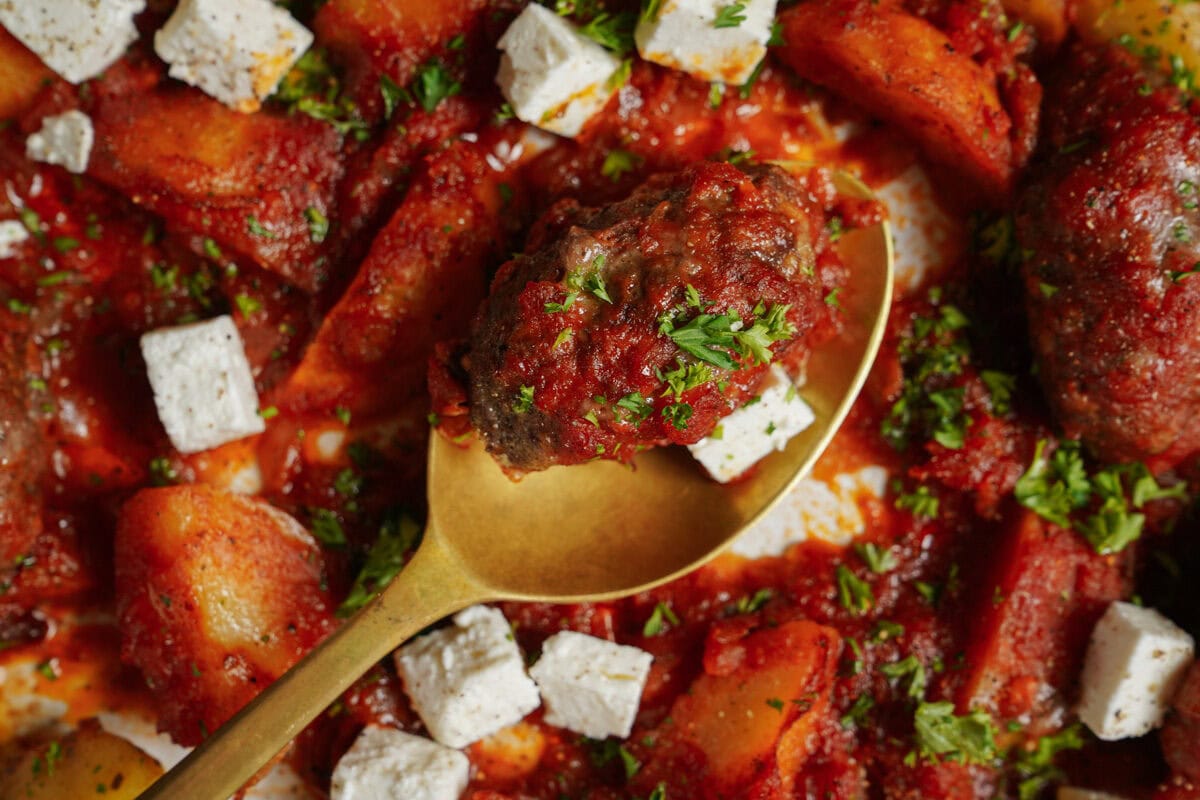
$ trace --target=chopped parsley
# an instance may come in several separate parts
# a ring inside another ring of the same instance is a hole
[[[734,2],[719,9],[713,22],[713,27],[718,29],[736,27],[740,26],[746,19],[745,10],[746,4],[742,2]]]
[[[351,135],[362,141],[368,136],[367,124],[359,117],[355,103],[343,94],[341,85],[323,50],[315,48],[309,50],[300,58],[280,84],[272,98],[286,106],[289,113],[299,113],[330,124],[341,135]]]
[[[173,485],[180,481],[180,477],[168,457],[154,457],[149,463],[148,468],[150,475],[150,480],[152,485],[158,487]]]
[[[839,564],[835,571],[839,601],[844,608],[856,615],[863,615],[871,609],[874,603],[874,596],[870,586],[867,582],[857,576],[843,564]]]
[[[881,425],[881,433],[898,451],[907,449],[915,437],[929,438],[950,449],[958,449],[963,446],[970,421],[964,409],[965,392],[962,387],[944,385],[962,374],[970,353],[968,345],[961,332],[970,322],[953,304],[939,304],[933,316],[918,316],[913,320],[911,333],[900,340],[899,353],[905,376],[901,393]],[[932,298],[941,299],[937,293],[931,293]]]
[[[1168,498],[1187,499],[1187,490],[1184,484],[1167,487],[1160,486],[1143,463],[1134,463],[1109,466],[1089,475],[1084,463],[1079,442],[1070,440],[1060,443],[1050,456],[1045,455],[1049,442],[1042,440],[1037,443],[1032,463],[1014,486],[1014,494],[1019,503],[1045,519],[1061,527],[1073,529],[1084,536],[1099,554],[1117,553],[1141,536],[1146,516],[1139,512],[1147,502]]]
[[[277,238],[276,234],[266,227],[253,215],[249,215],[246,219],[247,227],[250,233],[255,236],[267,239],[273,239]]]
[[[240,313],[244,316],[249,316],[261,310],[263,306],[260,300],[244,293],[240,293],[235,296],[234,301]]]
[[[691,405],[687,403],[678,402],[665,406],[661,411],[661,416],[667,421],[677,430],[686,430],[688,426],[688,422],[693,414],[693,409]]]
[[[655,637],[664,632],[664,621],[673,626],[679,626],[682,622],[669,605],[663,602],[658,602],[651,615],[643,626],[643,636],[648,637]]]
[[[739,368],[734,356],[749,357],[753,366],[769,363],[772,359],[771,344],[795,337],[796,327],[787,319],[788,305],[773,305],[767,310],[761,301],[755,308],[749,325],[736,326],[744,321],[736,311],[717,314],[702,312],[683,324],[679,324],[677,314],[669,312],[659,317],[659,333],[669,337],[685,353],[721,369],[734,370]],[[689,292],[689,306],[693,302]]]
[[[898,561],[890,548],[882,548],[872,542],[854,544],[854,550],[874,574],[884,574],[898,567]]]
[[[512,409],[515,413],[522,414],[527,413],[535,408],[534,403],[534,398],[535,390],[533,386],[523,385],[519,387],[517,398]]]
[[[373,545],[346,598],[336,611],[339,617],[347,617],[366,605],[402,570],[406,555],[414,546],[420,533],[418,524],[406,514],[398,513],[389,516],[381,526],[378,538]]]
[[[319,209],[315,207],[307,207],[304,212],[304,216],[308,226],[311,242],[319,244],[324,242],[329,232],[330,224],[326,215]]]
[[[1047,786],[1054,782],[1061,780],[1064,776],[1054,763],[1059,753],[1083,748],[1084,743],[1081,728],[1077,723],[1055,734],[1040,737],[1032,748],[1017,748],[1014,768],[1020,777],[1017,796],[1021,800],[1035,800]]]
[[[636,425],[641,423],[653,413],[654,408],[638,391],[626,395],[617,401],[615,405],[624,412],[626,420]]]
[[[760,610],[772,599],[774,592],[768,588],[758,590],[753,596],[743,596],[737,601],[736,608],[737,613],[742,614],[754,613]]]
[[[380,80],[380,93],[384,103],[385,118],[390,120],[398,106],[403,102],[410,101],[409,93],[384,73]]]
[[[433,112],[442,101],[461,92],[462,88],[461,83],[453,79],[444,64],[437,59],[433,59],[418,69],[411,86],[411,92],[417,103],[427,112]]]
[[[926,685],[926,674],[924,666],[915,656],[910,655],[903,660],[881,666],[880,671],[886,677],[899,683],[907,682],[907,689],[906,694],[909,698],[919,700],[924,696]]]
[[[633,34],[637,19],[637,15],[631,12],[621,12],[614,15],[602,11],[580,26],[579,32],[622,58],[632,50],[634,45]]]
[[[843,728],[849,728],[853,726],[860,726],[866,719],[868,714],[875,704],[874,699],[869,695],[864,694],[859,696],[847,711],[840,719],[840,723]]]
[[[624,149],[614,148],[607,153],[601,168],[601,174],[615,182],[620,180],[622,176],[637,169],[644,159],[640,156]]]
[[[344,530],[337,516],[331,510],[320,508],[315,508],[310,511],[311,519],[311,532],[318,541],[328,547],[339,549],[345,546],[347,542]]]
[[[909,512],[915,517],[925,519],[934,519],[938,516],[939,508],[939,500],[932,492],[928,486],[922,485],[912,492],[899,494],[894,503],[895,508]]]
[[[701,363],[685,363],[682,358],[677,357],[676,368],[665,373],[661,373],[657,376],[667,385],[663,396],[671,395],[677,400],[687,392],[703,385],[712,380],[713,376],[712,370],[708,365]]]
[[[936,761],[943,758],[947,760],[962,763],[988,764],[997,757],[994,726],[989,716],[979,708],[961,716],[954,714],[954,704],[950,702],[922,703],[915,710],[914,723],[917,753],[920,757]]]

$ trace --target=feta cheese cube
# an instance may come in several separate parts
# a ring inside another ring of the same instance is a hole
[[[1125,800],[1124,798],[1107,792],[1063,786],[1059,788],[1056,795],[1057,800]]]
[[[1126,603],[1116,602],[1111,604],[1092,632],[1081,680],[1082,692],[1078,710],[1079,718],[1102,740],[1114,740],[1140,736],[1159,726],[1175,691],[1192,661],[1194,645],[1192,637],[1156,611]]]
[[[635,40],[639,53],[646,60],[690,74],[704,81],[740,85],[746,83],[766,53],[766,45],[770,38],[777,0],[745,0],[735,3],[730,0],[663,0],[657,14],[641,19],[635,31]]]
[[[484,606],[474,606],[456,614],[452,625],[411,642],[396,652],[396,665],[414,707],[435,740],[450,747],[463,747],[518,721],[540,705],[537,687],[526,673],[521,654],[512,636],[510,626],[501,611]]]
[[[615,56],[577,31],[571,23],[542,6],[532,2],[513,22],[500,39],[497,46],[503,51],[496,81],[519,119],[562,136],[575,137],[589,118],[600,111],[619,87],[611,80],[622,64]]]
[[[203,322],[156,330],[143,335],[140,342],[159,417],[173,445],[182,453],[200,452],[265,430],[265,424],[258,412],[258,399],[250,367],[238,332],[230,316],[225,315]]]
[[[24,224],[16,220],[0,221],[0,258],[13,258],[17,253],[17,246],[28,240],[31,236]]]
[[[808,405],[799,397],[794,384],[784,369],[776,364],[769,371],[762,385],[758,401],[743,406],[724,418],[713,434],[689,446],[689,450],[716,481],[725,482],[733,480],[774,450],[783,450],[791,438],[811,425],[815,417]]]
[[[80,175],[86,171],[95,137],[92,121],[85,113],[73,110],[60,114],[43,118],[41,129],[26,139],[26,156],[31,160],[62,166],[70,172]]]
[[[466,788],[469,780],[469,760],[465,754],[424,738],[387,727],[368,725],[336,765],[332,775],[331,800],[390,800],[395,797],[410,800],[457,800]]]
[[[267,0],[181,0],[174,13],[155,37],[155,51],[170,67],[168,75],[198,88],[235,110],[249,113],[259,110],[262,100],[272,93],[286,74],[313,43],[313,34],[284,9]]]
[[[136,40],[138,33],[133,20],[145,7],[145,0],[0,0],[0,24],[40,58],[49,67],[74,85],[95,77],[121,57],[129,45]]]
[[[643,650],[572,631],[562,631],[545,641],[541,658],[529,672],[538,685],[547,710],[545,716],[547,723],[596,739],[612,736],[627,737],[632,729],[653,657]]]

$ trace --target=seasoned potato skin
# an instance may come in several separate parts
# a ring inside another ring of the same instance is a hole
[[[141,670],[156,701],[161,727],[181,744],[196,745],[324,638],[333,628],[331,602],[322,581],[320,552],[314,540],[294,519],[264,502],[201,485],[142,490],[124,505],[119,518],[115,546],[117,611],[122,633],[122,658]]]
[[[336,217],[335,188],[342,173],[341,138],[329,125],[303,115],[240,114],[195,91],[166,86],[133,93],[128,83],[136,79],[118,72],[99,87],[89,109],[97,131],[88,173],[178,226],[211,238],[221,247],[248,258],[304,290],[313,291],[326,279],[321,257],[326,251],[310,232],[305,210],[313,208],[328,218]]]
[[[780,58],[802,77],[829,88],[908,132],[930,158],[953,167],[995,198],[1009,191],[1014,175],[1013,121],[1004,107],[993,72],[956,48],[949,37],[925,20],[890,4],[879,5],[861,0],[810,0],[779,14],[786,44],[777,51]]]
[[[489,167],[486,157],[493,144],[462,142],[429,157],[401,204],[376,239],[352,283],[324,319],[303,360],[281,394],[280,402],[292,408],[329,410],[341,404],[358,414],[377,413],[425,392],[424,372],[436,341],[463,333],[486,291],[488,267],[502,254],[509,235],[501,187],[512,176]]]

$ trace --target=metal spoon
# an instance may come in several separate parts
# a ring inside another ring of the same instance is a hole
[[[226,800],[266,764],[361,675],[422,628],[470,604],[500,600],[575,602],[608,599],[640,592],[678,577],[708,561],[774,505],[814,463],[843,421],[864,382],[883,335],[892,289],[894,255],[887,223],[846,234],[838,245],[850,270],[849,285],[838,295],[846,318],[845,333],[813,353],[800,394],[816,414],[816,423],[791,441],[785,451],[767,456],[750,479],[727,486],[710,481],[679,449],[660,449],[638,455],[635,471],[612,462],[554,468],[511,483],[479,444],[463,449],[432,435],[428,458],[429,515],[421,547],[402,573],[370,604],[265,691],[142,795],[143,800]],[[842,194],[866,198],[870,191],[853,177],[840,173],[836,177]]]

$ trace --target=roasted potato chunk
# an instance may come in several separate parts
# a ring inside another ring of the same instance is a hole
[[[108,800],[133,800],[163,774],[162,766],[130,742],[101,730],[94,722],[66,736],[29,750],[0,776],[0,797],[33,800],[56,800],[102,796]]]
[[[855,0],[810,0],[780,14],[786,45],[777,51],[781,59],[803,77],[831,89],[906,131],[931,159],[951,166],[995,196],[1008,191],[1014,174],[1012,145],[1009,138],[1012,122],[1001,102],[994,76],[967,55],[956,50],[947,36],[928,22],[904,11]]]
[[[688,782],[701,782],[707,789],[705,797],[765,797],[764,786],[782,787],[781,796],[789,796],[812,748],[814,735],[829,705],[842,640],[835,630],[807,621],[796,621],[750,634],[736,646],[738,650],[729,661],[736,666],[714,672],[710,666],[674,704],[670,715],[657,731],[654,756],[637,776],[638,785],[649,791],[660,781],[667,783],[669,796],[677,785],[685,795]]]
[[[92,111],[97,139],[88,172],[174,224],[212,238],[221,247],[244,256],[305,290],[315,290],[324,280],[323,235],[314,234],[310,219],[334,217],[334,191],[342,171],[340,138],[332,127],[303,115],[281,117],[264,114],[242,115],[192,90],[157,90],[141,94],[100,94]]]
[[[320,550],[310,534],[290,516],[259,500],[198,485],[143,490],[126,503],[120,514],[115,546],[117,609],[121,627],[123,659],[141,669],[157,702],[161,727],[184,745],[197,744],[323,639],[333,628],[331,601],[322,582]]]
[[[315,339],[286,388],[285,404],[308,409],[330,409],[340,404],[359,414],[376,412],[424,392],[426,364],[437,341],[464,334],[486,290],[488,267],[502,254],[507,239],[501,186],[511,178],[489,166],[485,146],[464,142],[432,158],[427,168],[415,181],[405,199],[374,242],[354,281],[324,320]]]
[[[321,45],[329,48],[339,61],[347,66],[347,85],[358,106],[372,118],[381,116],[383,108],[379,87],[383,75],[402,87],[410,82],[417,67],[429,59],[447,50],[448,44],[456,35],[468,33],[474,22],[481,21],[489,5],[485,0],[443,0],[439,2],[424,0],[330,0],[316,15],[313,26]]]

